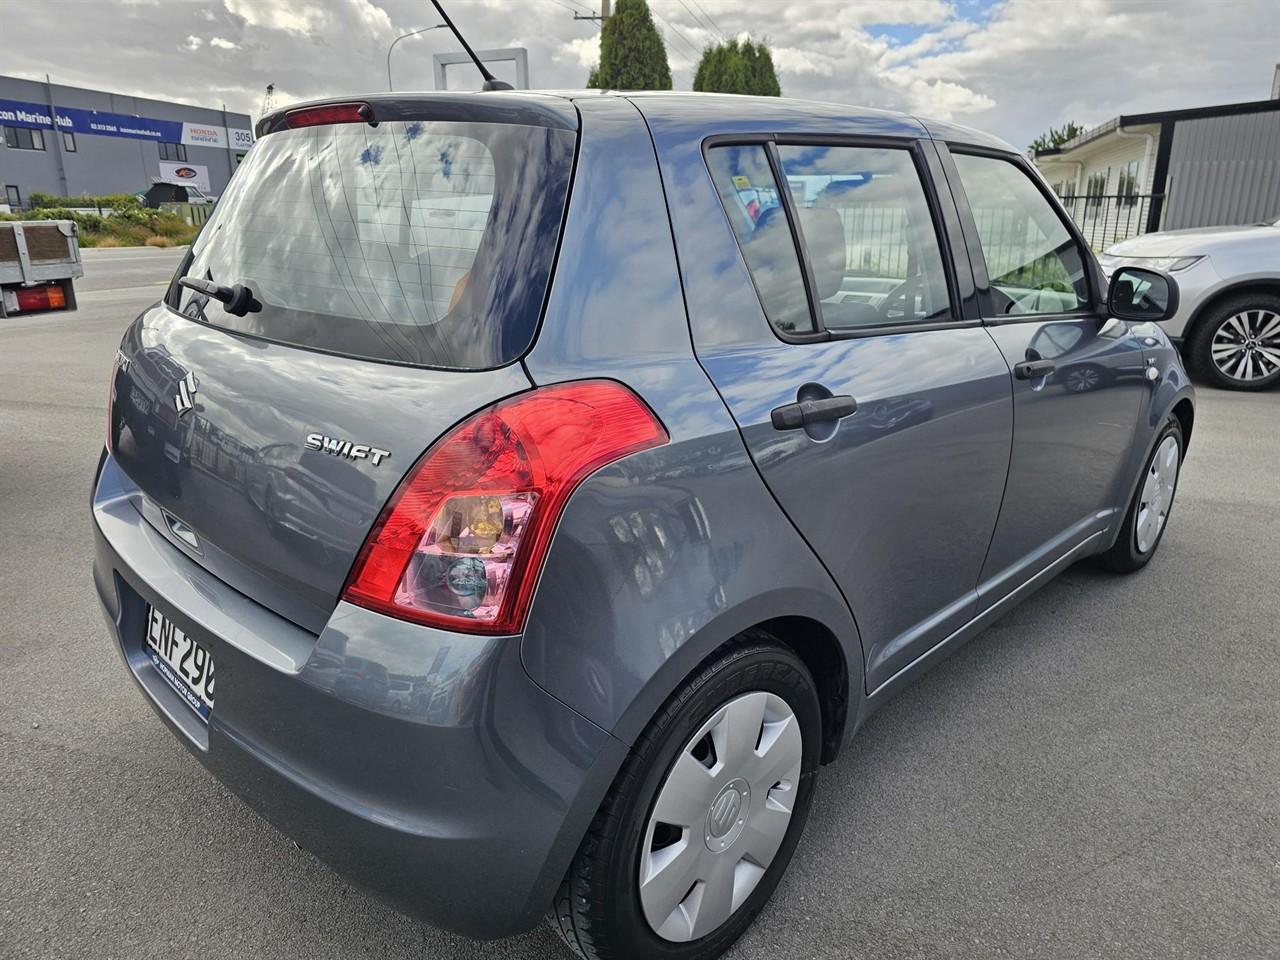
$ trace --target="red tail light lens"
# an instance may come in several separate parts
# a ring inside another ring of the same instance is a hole
[[[370,107],[364,103],[347,103],[295,109],[287,112],[284,118],[287,127],[293,128],[342,123],[364,122],[372,115]]]
[[[669,436],[648,408],[628,388],[611,381],[581,381],[540,388],[499,403],[472,416],[431,447],[392,496],[358,556],[344,592],[343,599],[390,615],[458,631],[491,634],[521,633],[545,555],[563,507],[578,484],[596,469],[630,454],[666,443]]]
[[[26,288],[19,288],[15,291],[17,311],[31,311],[63,309],[67,306],[66,294],[59,284],[51,284]]]

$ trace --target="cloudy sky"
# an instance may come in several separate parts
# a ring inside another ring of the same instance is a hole
[[[1096,124],[1119,113],[1267,98],[1277,59],[1275,0],[1172,0],[807,0],[649,0],[669,51],[676,89],[689,89],[698,51],[719,37],[748,34],[771,42],[784,95],[868,105],[948,118],[987,129],[1019,145],[1067,119]],[[275,83],[279,104],[302,98],[386,89],[386,47],[396,35],[437,22],[428,0],[0,0],[0,17],[6,39],[0,73],[39,78],[47,72],[58,82],[247,111],[256,118],[266,83]],[[548,88],[580,87],[598,54],[598,26],[573,17],[598,4],[598,0],[446,0],[450,13],[475,47],[525,46],[529,51],[533,86]],[[458,49],[446,30],[401,41],[393,57],[396,89],[431,89],[431,54]],[[450,84],[466,86],[475,81],[459,73]]]

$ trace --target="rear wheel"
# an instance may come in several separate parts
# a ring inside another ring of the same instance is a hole
[[[820,710],[813,680],[799,658],[764,634],[752,632],[702,668],[675,693],[637,743],[576,856],[554,904],[552,923],[576,954],[591,960],[653,958],[705,960],[718,956],[740,936],[767,901],[790,860],[807,817],[820,748]]]
[[[1136,571],[1147,564],[1162,539],[1173,504],[1183,453],[1183,434],[1178,420],[1171,415],[1162,430],[1147,463],[1115,544],[1107,551],[1094,558],[1097,565],[1114,572],[1125,573]]]
[[[1200,319],[1188,340],[1188,361],[1194,373],[1207,383],[1227,389],[1244,390],[1261,390],[1280,383],[1280,297],[1257,292],[1230,299],[1212,308]]]

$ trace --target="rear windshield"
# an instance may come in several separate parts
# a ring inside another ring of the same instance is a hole
[[[357,357],[444,368],[483,369],[511,363],[526,350],[537,326],[562,221],[576,137],[572,131],[517,124],[397,120],[378,124],[344,123],[269,133],[253,146],[193,248],[188,274],[224,285],[247,284],[263,307],[240,318],[184,287],[177,305],[184,314],[218,327],[274,341]]]

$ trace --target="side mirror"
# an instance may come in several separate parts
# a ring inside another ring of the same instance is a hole
[[[1111,278],[1108,296],[1108,310],[1110,315],[1124,320],[1158,322],[1169,319],[1176,313],[1179,300],[1177,282],[1165,272],[1131,266],[1124,266],[1116,269]]]

